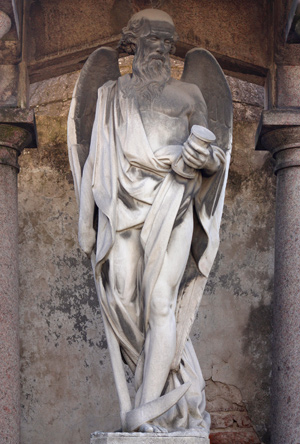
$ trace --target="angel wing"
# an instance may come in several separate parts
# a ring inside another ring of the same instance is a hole
[[[208,113],[208,127],[216,136],[216,146],[219,147],[218,152],[224,163],[224,167],[212,177],[203,179],[201,189],[195,198],[195,221],[192,245],[192,251],[186,273],[183,279],[176,310],[177,330],[177,345],[176,354],[172,365],[175,369],[179,364],[186,341],[198,310],[206,282],[217,252],[219,244],[219,233],[231,152],[232,136],[232,102],[231,93],[224,74],[216,59],[207,50],[196,48],[186,54],[184,69],[181,80],[198,86],[206,102]]]
[[[216,136],[216,144],[225,150],[230,149],[232,126],[232,99],[230,90],[224,74],[218,62],[210,52],[201,48],[194,48],[186,54],[183,74],[181,80],[190,83],[196,84],[199,88],[205,100],[208,111],[208,124],[209,128]]]
[[[78,204],[80,199],[80,191],[82,171],[86,160],[88,156],[92,130],[95,116],[95,112],[97,100],[97,92],[100,87],[109,80],[116,80],[120,75],[118,63],[118,54],[116,50],[108,47],[101,47],[93,52],[89,57],[83,67],[74,88],[67,124],[69,160],[74,182],[75,193]]]

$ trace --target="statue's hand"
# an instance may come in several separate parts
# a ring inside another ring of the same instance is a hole
[[[202,146],[198,143],[192,140],[189,140],[183,144],[183,148],[182,155],[184,162],[189,166],[195,169],[199,169],[203,170],[206,174],[210,175],[214,173],[218,170],[220,166],[220,162],[219,158],[215,154],[213,146]]]
[[[197,143],[192,140],[189,140],[183,144],[182,156],[185,163],[189,166],[195,169],[203,169],[207,163],[211,155],[210,148],[204,147]]]
[[[78,234],[79,242],[80,246],[85,253],[89,256],[91,255],[94,246],[96,242],[96,232],[93,227],[91,227],[79,222],[79,229]]]

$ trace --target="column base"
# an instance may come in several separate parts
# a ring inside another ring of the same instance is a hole
[[[205,432],[201,433],[189,430],[183,432],[161,433],[141,433],[137,432],[131,433],[127,433],[119,432],[113,433],[95,432],[91,434],[90,444],[209,444],[210,440]]]

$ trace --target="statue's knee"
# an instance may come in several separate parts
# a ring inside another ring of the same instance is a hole
[[[162,320],[169,317],[172,311],[169,297],[165,296],[160,296],[152,295],[152,298],[150,306],[150,316],[154,321]]]

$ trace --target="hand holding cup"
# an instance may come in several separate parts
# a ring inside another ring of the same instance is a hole
[[[191,179],[191,178],[195,177],[197,169],[203,169],[208,160],[211,155],[209,148],[211,143],[215,142],[216,139],[214,134],[211,131],[204,127],[199,125],[192,125],[191,132],[187,140],[183,145],[182,153],[177,160],[173,163],[172,168],[176,173],[185,178]]]

